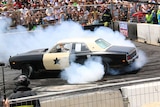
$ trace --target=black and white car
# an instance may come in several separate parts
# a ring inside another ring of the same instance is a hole
[[[35,77],[36,73],[40,73],[42,71],[60,71],[70,66],[71,62],[74,62],[82,64],[90,57],[93,56],[98,56],[102,57],[102,63],[104,67],[106,73],[108,72],[109,68],[118,68],[116,69],[122,68],[129,65],[134,62],[136,58],[138,58],[136,47],[120,46],[115,46],[111,44],[105,40],[101,38],[95,37],[90,37],[86,38],[79,38],[67,39],[59,41],[56,45],[49,49],[39,49],[20,54],[10,57],[9,62],[12,69],[15,69],[22,70],[22,73],[26,75],[30,78]],[[61,48],[63,45],[63,51]]]

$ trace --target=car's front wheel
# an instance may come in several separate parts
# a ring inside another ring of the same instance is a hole
[[[110,67],[108,63],[107,62],[103,62],[104,69],[105,75],[109,74],[110,70]]]
[[[29,78],[34,78],[35,77],[35,73],[33,67],[31,65],[27,64],[23,66],[22,69],[22,74],[27,76]]]

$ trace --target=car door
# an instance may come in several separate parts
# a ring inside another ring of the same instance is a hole
[[[69,59],[71,47],[71,44],[70,43],[67,43],[63,44],[66,50],[67,51],[62,50],[64,51],[60,50],[60,47],[62,47],[62,44],[59,44],[54,47],[51,51],[45,54],[44,53],[43,60],[43,64],[46,70],[62,70],[69,66]]]
[[[72,52],[71,56],[72,54],[75,58],[74,62],[82,64],[84,64],[84,63],[86,60],[87,59],[90,57],[91,57],[91,51],[90,51],[85,43],[73,43],[72,46]]]

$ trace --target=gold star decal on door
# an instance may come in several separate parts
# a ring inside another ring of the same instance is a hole
[[[60,64],[59,61],[61,61],[57,58],[55,59],[54,60],[54,64]]]

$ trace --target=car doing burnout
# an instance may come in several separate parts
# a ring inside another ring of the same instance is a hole
[[[98,56],[102,58],[102,64],[104,65],[104,69],[106,74],[110,68],[122,68],[129,65],[134,62],[137,57],[138,57],[136,48],[135,47],[123,46],[116,46],[109,43],[105,40],[101,38],[96,37],[92,37],[90,38],[83,38],[67,39],[59,41],[53,48],[47,49],[39,49],[20,54],[10,57],[9,62],[12,69],[15,69],[22,70],[22,73],[26,75],[30,78],[32,78],[42,71],[60,71],[70,66],[71,62],[74,62],[82,64],[89,58],[93,56]]]

